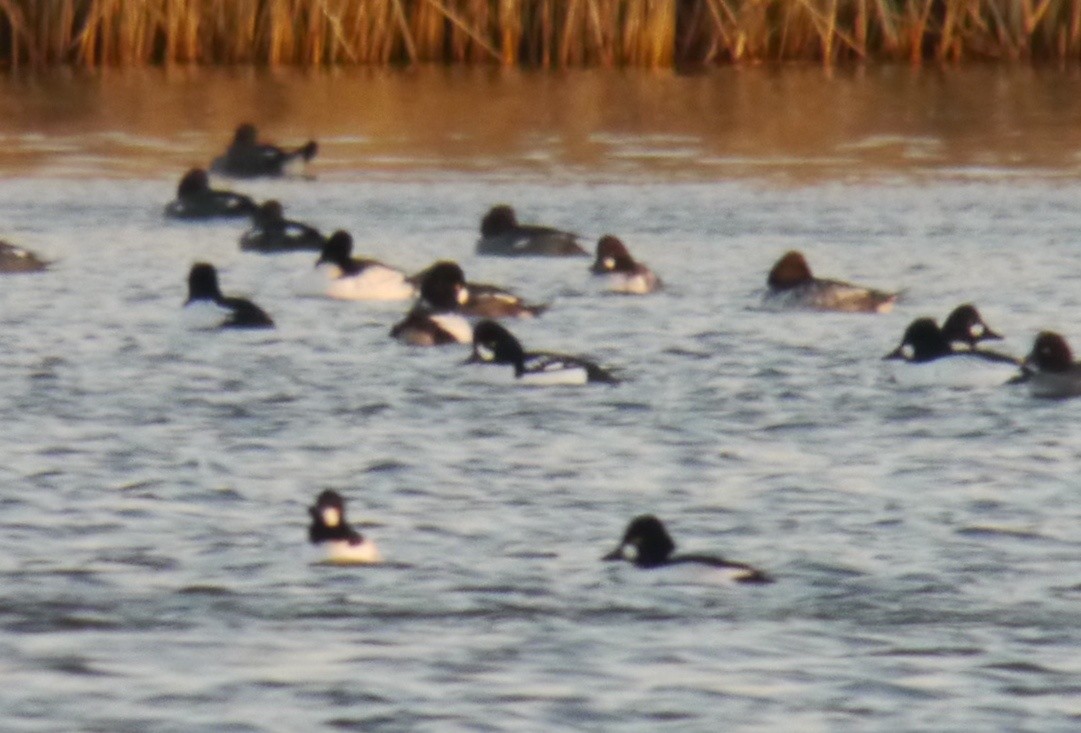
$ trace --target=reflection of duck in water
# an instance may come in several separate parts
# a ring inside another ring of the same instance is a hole
[[[214,159],[210,170],[221,175],[244,178],[265,176],[274,177],[283,175],[290,164],[298,161],[306,163],[312,159],[318,151],[318,144],[313,140],[294,150],[285,150],[274,145],[258,142],[255,126],[246,122],[236,129],[232,143],[223,155]]]
[[[847,312],[886,313],[891,310],[897,298],[897,293],[889,293],[845,282],[814,277],[803,255],[797,251],[789,251],[772,268],[767,279],[768,289],[764,299],[767,304],[787,308],[804,308],[808,309]]]
[[[4,241],[0,240],[0,273],[17,273],[38,272],[47,269],[49,263],[41,259],[34,253]]]
[[[577,243],[578,235],[548,227],[533,225],[519,225],[513,208],[506,205],[494,206],[483,218],[480,226],[481,238],[477,241],[476,254],[506,256],[580,256],[589,254]]]
[[[177,198],[166,206],[165,215],[172,218],[191,219],[250,216],[255,210],[256,206],[252,199],[244,195],[225,190],[210,189],[208,176],[205,170],[196,167],[188,171],[180,181],[177,191]]]

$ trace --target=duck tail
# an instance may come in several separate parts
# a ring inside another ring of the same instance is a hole
[[[297,150],[295,154],[302,158],[305,162],[309,162],[315,157],[318,152],[318,145],[316,141],[312,140]]]

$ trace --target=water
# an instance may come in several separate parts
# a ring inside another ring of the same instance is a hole
[[[1058,104],[1049,89],[1077,82],[1048,72],[885,72],[839,78],[801,70],[683,78],[605,73],[554,77],[383,73],[309,78],[316,100],[339,97],[358,117],[306,103],[304,78],[119,76],[88,84],[62,80],[5,81],[0,193],[2,236],[57,261],[49,274],[3,277],[0,313],[0,667],[5,731],[587,730],[1068,731],[1081,726],[1081,535],[1075,481],[1081,455],[1077,402],[1036,401],[1014,388],[967,390],[895,384],[881,361],[911,319],[973,300],[1016,354],[1043,328],[1060,330],[1077,345],[1076,239],[1081,228],[1073,142],[1048,135],[1072,127],[1077,96]],[[588,353],[629,377],[619,388],[526,390],[498,386],[459,364],[465,349],[408,350],[386,338],[403,305],[331,302],[298,294],[313,257],[240,254],[238,223],[179,225],[159,216],[185,166],[209,159],[236,120],[227,99],[257,120],[268,105],[275,136],[327,136],[316,180],[238,184],[257,198],[279,197],[298,219],[355,233],[358,251],[416,270],[438,257],[459,259],[470,278],[504,284],[554,307],[539,320],[509,325],[528,347]],[[617,232],[669,285],[649,298],[598,297],[581,261],[500,261],[472,255],[479,215],[497,201],[513,202],[524,217],[597,235]],[[685,550],[713,551],[766,568],[778,582],[762,588],[716,586],[599,562],[634,514],[658,513]],[[756,308],[768,266],[787,249],[803,249],[818,272],[906,292],[895,313],[876,317],[768,312]],[[187,334],[175,326],[188,266],[201,258],[218,264],[225,291],[250,295],[279,322],[273,333]],[[338,489],[390,563],[363,569],[311,565],[304,508],[325,487]],[[884,112],[847,131],[786,123],[772,135],[751,112],[714,133],[708,112],[728,96],[748,106],[770,85],[793,105],[814,105],[837,121],[837,94],[865,97]],[[906,118],[890,111],[897,80],[908,88],[994,89],[999,119],[916,96]],[[583,121],[554,102],[630,86],[658,96]],[[513,100],[524,84],[547,115],[526,127],[524,112],[500,111],[485,128],[480,99]],[[467,110],[424,101],[448,78],[473,93]],[[257,94],[268,82],[286,87],[278,98]]]

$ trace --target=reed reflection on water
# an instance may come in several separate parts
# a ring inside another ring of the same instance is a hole
[[[905,67],[875,67],[829,73],[815,67],[721,69],[693,76],[667,72],[569,71],[560,73],[438,67],[401,71],[387,69],[325,72],[178,69],[4,77],[0,82],[0,167],[13,173],[47,172],[68,176],[173,176],[190,166],[205,163],[226,144],[239,120],[255,120],[266,134],[280,140],[320,138],[319,175],[413,174],[450,171],[516,176],[634,179],[642,175],[689,180],[751,176],[803,182],[928,173],[1044,169],[1071,175],[1081,163],[1070,151],[1081,147],[1081,129],[1071,121],[1081,118],[1081,70],[986,67],[918,70]]]

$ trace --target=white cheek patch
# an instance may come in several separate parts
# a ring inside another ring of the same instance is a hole
[[[494,360],[495,356],[495,352],[486,345],[484,344],[477,344],[476,347],[477,354],[481,360],[489,362]]]
[[[974,324],[970,327],[970,335],[974,338],[979,338],[983,336],[985,331],[984,326],[978,323]]]
[[[341,519],[341,515],[338,509],[334,507],[324,507],[321,511],[321,517],[324,525],[328,527],[335,527],[339,526]]]
[[[627,544],[621,548],[621,555],[625,560],[633,562],[638,558],[638,549],[635,545]]]
[[[901,349],[901,353],[905,360],[909,360],[913,359],[915,355],[915,351],[914,347],[910,344],[904,344]]]
[[[469,293],[468,288],[463,287],[457,291],[457,301],[460,305],[464,305],[468,303],[469,299]]]
[[[603,267],[607,270],[613,270],[615,266],[615,261],[612,257],[604,258],[602,263]]]

